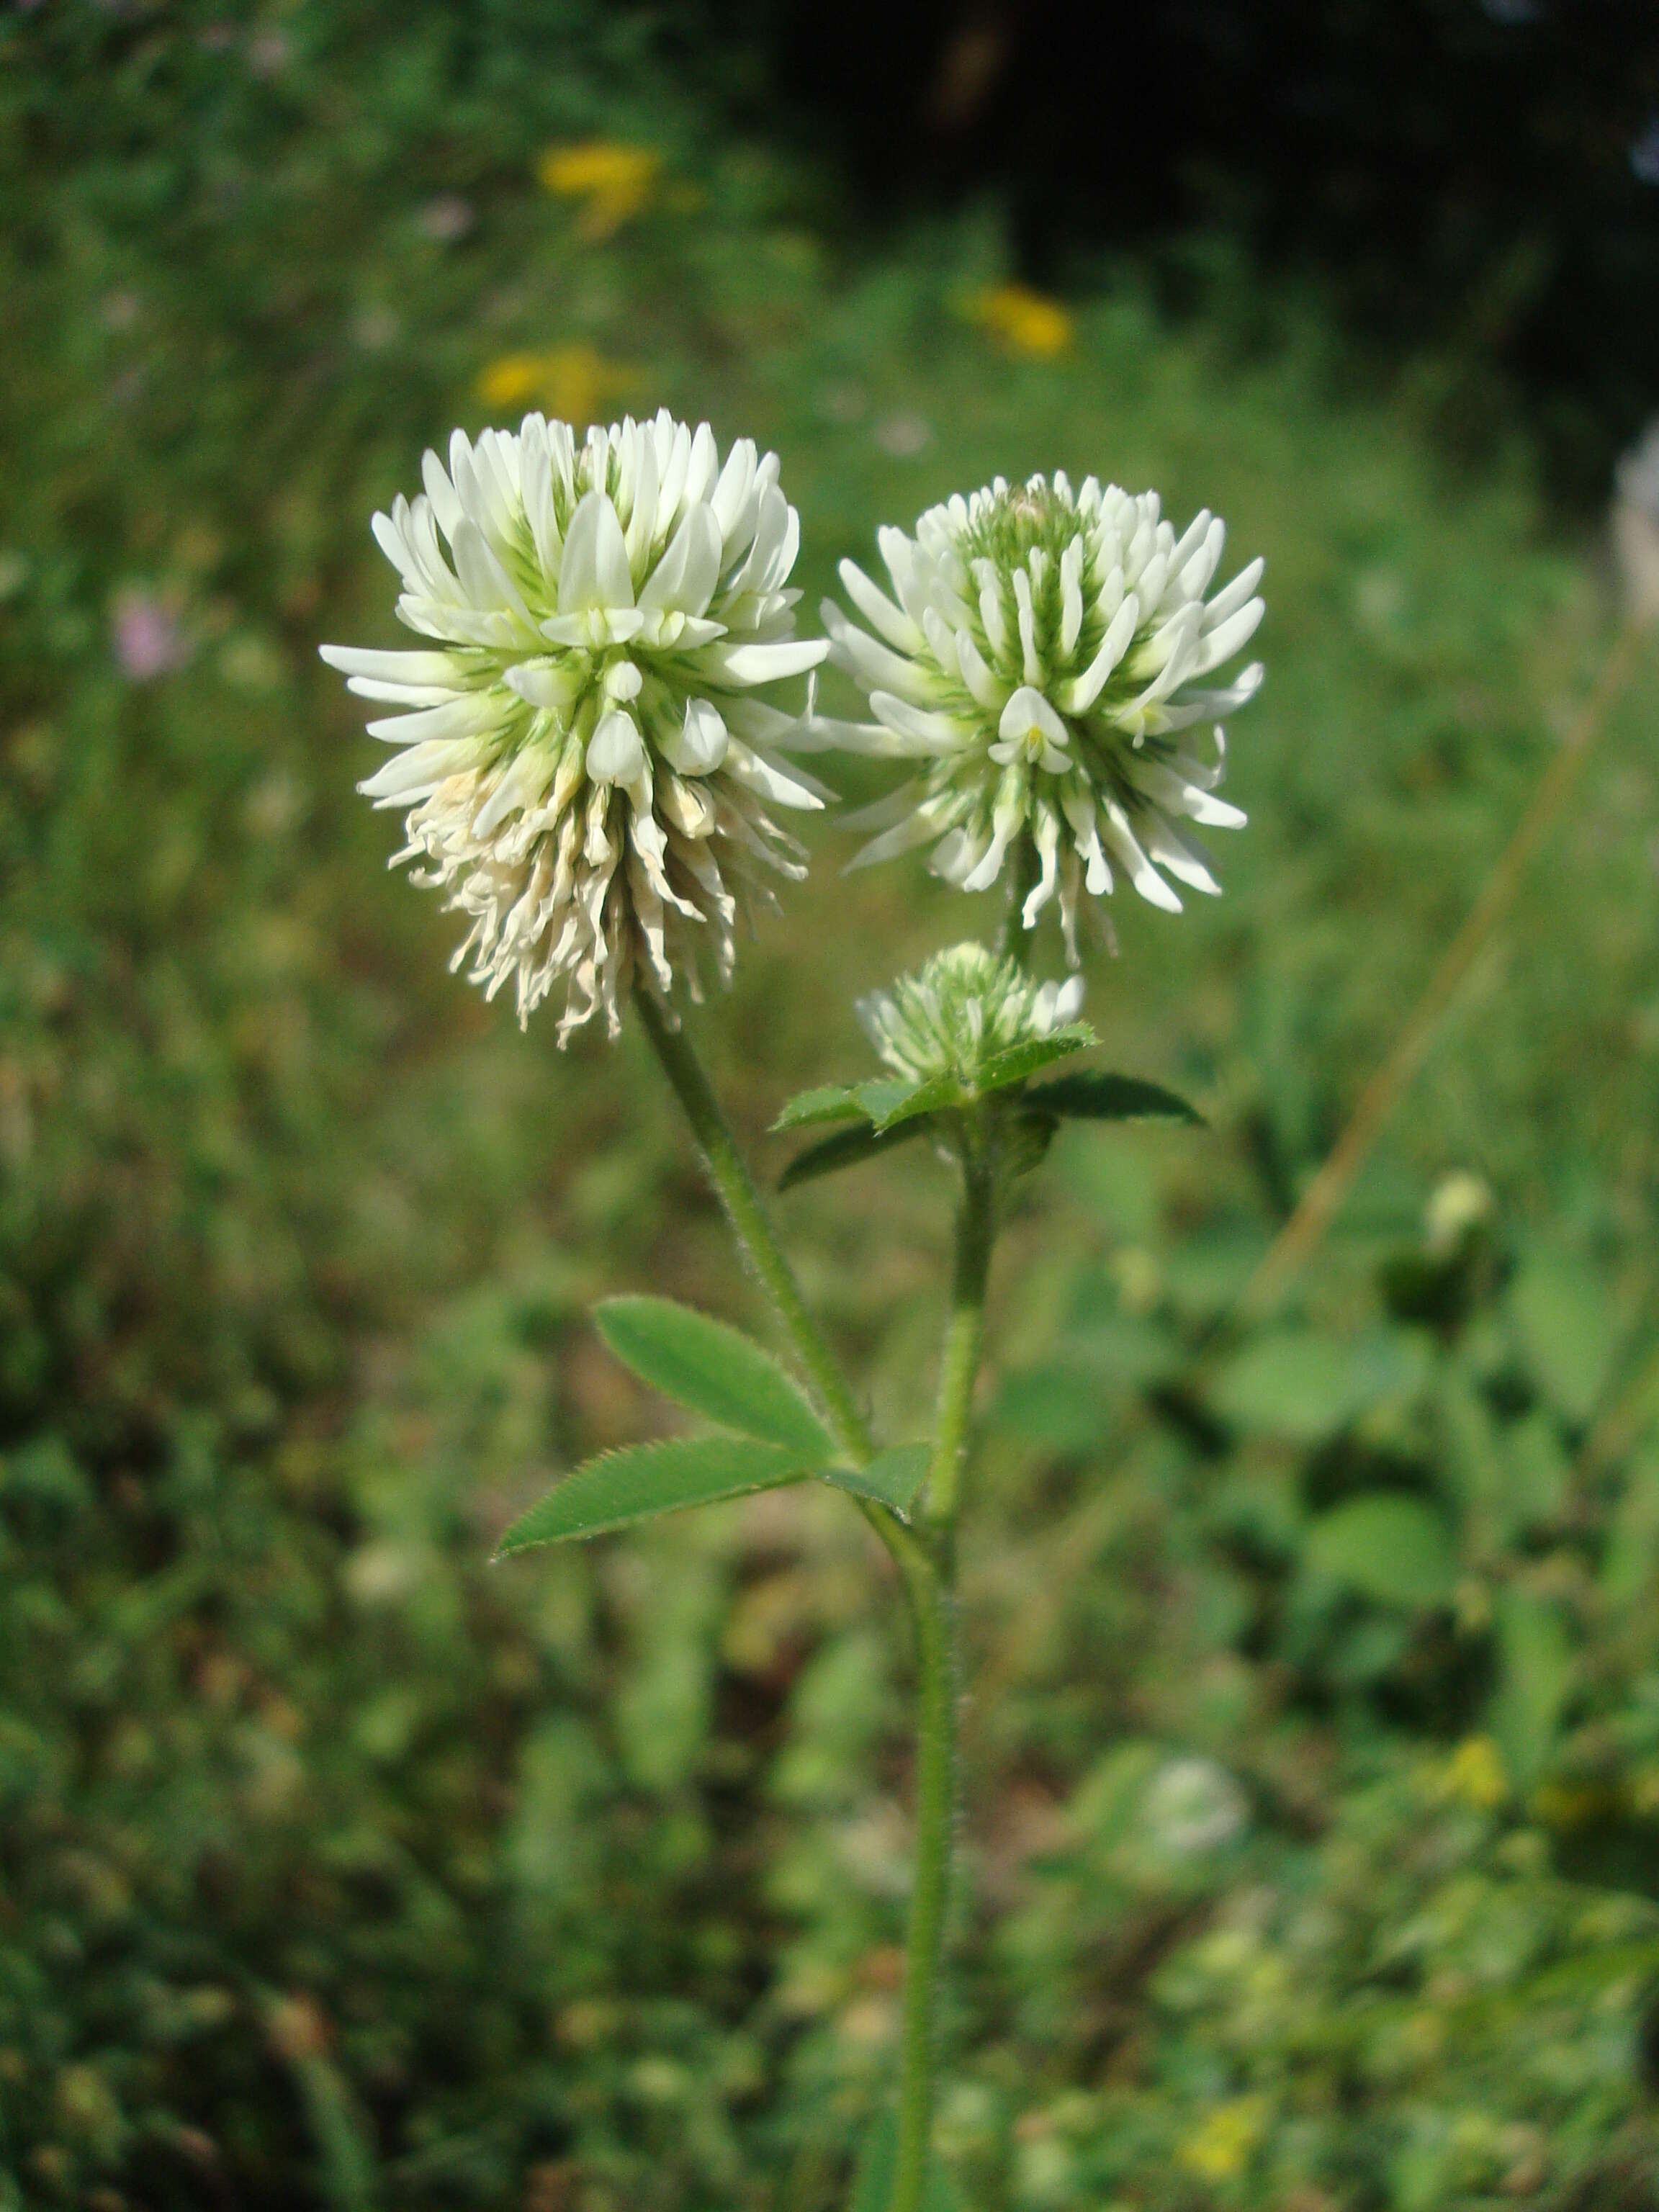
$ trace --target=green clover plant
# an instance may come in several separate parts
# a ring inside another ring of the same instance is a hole
[[[560,1038],[600,1012],[614,1036],[630,1002],[680,1103],[737,1243],[770,1299],[796,1371],[728,1325],[659,1297],[612,1298],[595,1316],[611,1352],[710,1431],[606,1452],[572,1471],[500,1539],[501,1557],[781,1485],[819,1481],[846,1494],[888,1549],[910,1609],[918,1667],[915,1861],[897,2093],[862,2150],[852,2212],[943,2212],[954,2200],[933,2145],[939,2012],[957,1802],[955,1550],[994,1244],[1012,1185],[1039,1165],[1062,1121],[1200,1120],[1186,1102],[1148,1080],[1069,1065],[1098,1042],[1080,1015],[1081,978],[1038,983],[1025,967],[1025,939],[1054,899],[1073,970],[1081,902],[1111,891],[1114,861],[1152,904],[1180,909],[1168,877],[1211,894],[1219,887],[1180,823],[1240,827],[1244,816],[1214,796],[1225,755],[1198,759],[1184,734],[1255,693],[1259,665],[1222,690],[1197,688],[1247,642],[1261,617],[1257,562],[1208,599],[1225,532],[1206,512],[1178,538],[1152,495],[1040,477],[956,498],[878,538],[894,597],[847,562],[842,578],[867,631],[826,605],[827,643],[793,636],[799,520],[780,490],[778,461],[740,441],[721,465],[712,434],[663,415],[576,434],[538,416],[425,458],[423,493],[374,519],[375,536],[404,579],[398,617],[428,641],[416,652],[324,648],[357,693],[399,710],[369,728],[399,750],[362,788],[380,805],[407,810],[405,848],[470,925],[456,958],[490,994],[511,982],[521,1021],[557,986],[566,994]],[[856,1009],[882,1071],[806,1091],[785,1105],[774,1127],[811,1133],[781,1180],[782,1190],[923,1139],[961,1178],[937,1397],[928,1439],[878,1441],[811,1311],[681,1018],[679,1001],[732,969],[737,921],[805,861],[764,806],[817,807],[829,794],[783,755],[840,748],[925,764],[854,825],[877,830],[860,864],[932,842],[933,871],[966,890],[1011,885],[1000,944],[956,944]],[[831,653],[869,698],[870,721],[836,721],[756,696]]]

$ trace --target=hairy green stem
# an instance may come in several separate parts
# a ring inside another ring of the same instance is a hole
[[[939,2039],[939,2008],[955,1838],[957,1673],[952,1542],[948,1531],[924,1551],[907,1577],[916,1635],[919,1676],[915,1818],[915,1872],[908,1930],[894,2179],[888,2212],[920,2212],[931,2152]]]
[[[976,1148],[964,1162],[964,1192],[957,1218],[951,1304],[944,1340],[933,1449],[925,1516],[932,1541],[911,1591],[919,1652],[920,1693],[916,1788],[916,1866],[908,1941],[894,2188],[888,2212],[919,2212],[927,2180],[935,2100],[939,1997],[951,1887],[956,1812],[957,1663],[955,1614],[955,1530],[981,1346],[989,1267],[994,1233],[994,1177],[991,1164]]]
[[[635,1005],[660,1064],[685,1113],[710,1179],[736,1239],[770,1299],[841,1447],[860,1466],[873,1455],[870,1432],[841,1368],[811,1315],[702,1065],[684,1031],[650,988],[640,983],[634,991]]]
[[[951,1302],[942,1363],[935,1443],[930,1466],[925,1532],[910,1527],[879,1504],[864,1503],[865,1516],[891,1554],[903,1581],[915,1637],[919,1683],[918,1747],[915,1793],[915,1871],[908,1937],[895,2178],[889,2212],[920,2212],[927,2173],[933,2114],[939,1990],[954,1842],[957,1688],[954,1586],[954,1528],[981,1334],[984,1302],[994,1225],[994,1182],[992,1166],[976,1150],[964,1164],[964,1196],[957,1223]],[[705,1072],[689,1039],[658,998],[641,984],[633,994],[642,1024],[686,1117],[736,1241],[769,1297],[840,1446],[857,1465],[873,1455],[870,1432],[842,1370],[810,1313]]]
[[[958,1511],[962,1469],[965,1459],[973,1391],[977,1374],[994,1224],[994,1175],[990,1164],[977,1152],[963,1164],[964,1191],[957,1224],[951,1303],[943,1345],[933,1447],[927,1486],[927,1517],[930,1526],[947,1531],[953,1527]]]

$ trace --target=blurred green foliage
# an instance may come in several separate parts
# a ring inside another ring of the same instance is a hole
[[[1524,450],[1480,480],[1450,475],[1425,437],[1435,364],[1384,392],[1342,386],[1314,302],[1238,285],[1237,318],[1172,338],[1126,270],[1054,360],[1008,359],[957,310],[1000,265],[989,223],[851,260],[819,244],[817,188],[734,144],[643,34],[598,7],[112,10],[66,4],[9,19],[0,87],[7,483],[0,559],[0,2184],[10,2205],[503,2207],[533,2212],[829,2212],[890,2075],[906,1864],[906,1646],[884,1563],[844,1499],[793,1490],[492,1570],[493,1540],[561,1467],[666,1425],[580,1317],[598,1294],[651,1286],[754,1327],[754,1307],[637,1042],[557,1054],[445,975],[450,924],[382,865],[396,832],[350,793],[373,750],[313,649],[321,637],[392,642],[389,586],[365,526],[502,362],[527,354],[609,408],[667,404],[778,446],[817,586],[885,520],[999,470],[1093,469],[1228,514],[1238,550],[1269,555],[1268,690],[1236,729],[1234,788],[1255,818],[1223,852],[1228,898],[1177,922],[1119,904],[1121,961],[1092,960],[1089,1012],[1111,1061],[1195,1096],[1211,1133],[1066,1129],[999,1260],[993,1376],[965,1551],[968,1819],[945,2148],[973,2207],[1413,2212],[1509,2203],[1613,2212],[1653,2202],[1659,1909],[1659,1472],[1654,1091],[1659,1033],[1651,664],[1307,1283],[1246,1340],[1214,1331],[1504,842],[1606,635],[1590,562],[1542,533]],[[832,823],[812,880],[700,1029],[756,1144],[791,1090],[866,1071],[847,999],[992,915],[898,867],[841,884]],[[807,1279],[894,1435],[913,1434],[928,1383],[949,1186],[916,1150],[783,1199]],[[607,134],[662,155],[649,204],[610,226],[534,182],[544,143]]]

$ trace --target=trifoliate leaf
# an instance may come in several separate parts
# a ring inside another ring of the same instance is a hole
[[[817,1471],[807,1455],[780,1446],[738,1437],[675,1439],[623,1448],[599,1456],[575,1469],[507,1528],[496,1548],[498,1559],[540,1545],[573,1539],[586,1539],[653,1516],[791,1483]]]
[[[690,1308],[660,1297],[639,1296],[612,1298],[596,1308],[595,1322],[607,1346],[634,1373],[662,1395],[727,1429],[805,1454],[813,1465],[834,1455],[835,1446],[803,1394],[770,1354],[741,1333]]]
[[[1030,1103],[1065,1117],[1116,1121],[1161,1118],[1204,1127],[1204,1118],[1188,1102],[1159,1085],[1118,1073],[1080,1072],[1062,1076],[1037,1087],[1029,1094]]]

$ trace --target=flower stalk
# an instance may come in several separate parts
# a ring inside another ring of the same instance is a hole
[[[742,1254],[768,1296],[838,1442],[855,1466],[869,1461],[873,1448],[868,1428],[841,1368],[805,1304],[797,1279],[781,1246],[711,1083],[686,1033],[649,987],[640,981],[633,992],[635,1007],[658,1060],[686,1116],[709,1178]]]
[[[925,1519],[930,1534],[929,1574],[911,1595],[918,1640],[919,1688],[915,1873],[908,1939],[895,2181],[889,2212],[919,2212],[926,2184],[935,2101],[945,1944],[950,1905],[957,1807],[958,1665],[956,1625],[956,1528],[982,1335],[989,1267],[995,1231],[994,1169],[978,1147],[964,1162],[963,1200],[957,1216],[951,1304],[945,1328]]]
[[[963,1198],[957,1218],[951,1299],[945,1331],[923,1527],[915,1530],[878,1504],[866,1504],[866,1516],[893,1557],[903,1583],[915,1641],[918,1686],[915,1870],[907,1946],[894,2184],[888,2212],[919,2212],[927,2173],[936,2094],[939,2008],[956,1822],[958,1670],[955,1611],[955,1537],[995,1224],[994,1167],[979,1133],[963,1165]],[[870,1432],[837,1361],[809,1311],[706,1072],[684,1030],[649,988],[640,982],[633,994],[642,1026],[684,1114],[736,1242],[769,1298],[840,1444],[856,1465],[872,1456]]]

